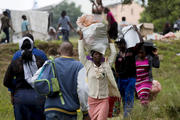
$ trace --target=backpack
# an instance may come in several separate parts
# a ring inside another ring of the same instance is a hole
[[[37,92],[41,95],[42,95],[46,96],[51,97],[59,95],[61,100],[61,103],[64,104],[65,104],[64,101],[60,87],[59,82],[56,75],[56,71],[55,62],[53,58],[52,60],[48,60],[42,67],[40,71],[40,73],[38,73],[38,76],[34,83],[34,87]]]

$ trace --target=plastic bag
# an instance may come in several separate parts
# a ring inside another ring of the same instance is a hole
[[[102,23],[97,23],[93,24],[89,25],[91,26],[85,27],[82,29],[84,40],[84,45],[87,51],[94,50],[98,52],[99,52],[104,55],[107,47],[108,47],[108,41],[106,29],[106,25]]]
[[[132,25],[130,25],[128,26],[123,28],[122,31],[122,32],[124,36],[125,42],[126,40],[127,48],[130,48],[136,46],[137,43],[140,43],[140,40],[137,32],[134,30]]]
[[[161,88],[162,90],[161,85],[157,80],[153,80],[152,83],[152,87],[151,91],[150,98],[151,101],[155,99],[157,95],[161,90]]]
[[[90,26],[92,24],[100,22],[100,20],[96,19],[97,18],[93,15],[85,15],[87,14],[83,15],[80,17],[79,16],[76,22],[76,23],[78,26],[78,27],[82,29],[82,28]]]

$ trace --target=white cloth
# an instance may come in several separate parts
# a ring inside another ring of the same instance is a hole
[[[87,111],[88,109],[88,85],[86,81],[86,70],[87,69],[83,68],[79,71],[78,75],[77,82],[78,83],[77,90],[79,100],[82,112],[83,111]]]
[[[32,55],[32,61],[26,62],[26,64],[23,60],[23,67],[25,79],[32,87],[34,87],[33,84],[34,86],[32,79],[33,75],[35,74],[38,69],[36,62],[36,59],[34,55]],[[21,49],[22,46],[24,41],[26,40],[30,40],[29,41],[31,45],[31,48],[27,50],[32,51],[33,47],[33,42],[31,38],[27,37],[23,37],[21,41],[20,39],[19,46],[19,47],[22,51],[22,55],[24,51],[24,50]]]
[[[23,44],[24,40],[29,40],[30,41],[31,47],[29,50],[32,51],[33,47],[34,47],[33,42],[33,40],[31,38],[27,37],[23,37],[22,40],[19,41],[19,49],[22,50],[21,48]]]
[[[32,61],[31,62],[23,63],[23,66],[25,79],[33,88],[34,86],[34,82],[32,80],[33,75],[35,74],[38,69],[36,62],[36,59],[34,55],[32,57]]]

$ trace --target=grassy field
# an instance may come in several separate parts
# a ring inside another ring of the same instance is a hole
[[[159,41],[155,41],[156,44],[159,50],[159,54],[161,59],[161,65],[160,69],[153,69],[153,73],[154,79],[158,80],[161,84],[162,86],[162,90],[155,100],[151,102],[148,109],[145,109],[141,107],[138,100],[135,100],[135,103],[134,108],[131,115],[127,120],[180,120],[180,56],[175,55],[180,52],[180,40],[176,40],[176,41],[167,42]],[[8,90],[2,84],[3,78],[8,65],[10,62],[12,58],[12,56],[18,48],[18,44],[2,44],[4,45],[0,45],[0,120],[13,120],[13,109],[11,104]],[[36,46],[40,49],[44,50],[47,54],[48,56],[51,55],[57,55],[57,51],[55,50],[59,47],[60,41],[54,41],[48,42],[36,41]],[[77,60],[77,38],[73,38],[71,41],[73,42],[75,51],[75,56],[74,56]],[[120,117],[114,118],[111,120],[119,120],[121,117],[123,112],[121,108],[121,113]]]

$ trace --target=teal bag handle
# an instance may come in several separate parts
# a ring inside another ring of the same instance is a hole
[[[60,87],[59,83],[60,84],[57,77],[56,72],[55,62],[53,57],[50,57],[51,62],[52,60],[51,66],[54,78],[52,78],[52,81],[53,91],[59,91],[59,94],[61,102],[63,105],[65,104],[63,96],[61,91]]]

